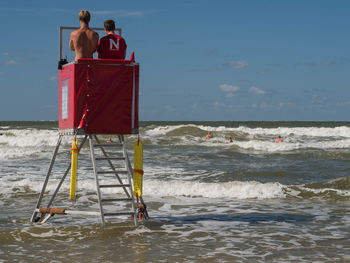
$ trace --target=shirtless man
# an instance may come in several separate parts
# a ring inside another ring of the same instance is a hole
[[[89,28],[90,14],[87,10],[82,10],[79,14],[79,20],[81,25],[79,29],[72,32],[70,38],[70,49],[75,52],[76,56],[75,57],[75,61],[81,58],[93,58],[93,54],[97,48],[99,37],[98,33],[95,32]]]

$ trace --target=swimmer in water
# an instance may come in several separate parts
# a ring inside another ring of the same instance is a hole
[[[205,139],[209,140],[208,139],[214,138],[213,137],[210,131],[209,131],[205,138]]]
[[[275,143],[278,143],[283,142],[283,138],[281,136],[277,136],[279,137],[275,140]]]

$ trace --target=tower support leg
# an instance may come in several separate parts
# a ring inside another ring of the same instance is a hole
[[[70,162],[65,172],[58,185],[49,202],[47,206],[45,207],[49,208],[53,202],[56,196],[64,181],[71,168],[71,164]],[[82,142],[80,143],[82,144],[78,146],[78,154],[85,143],[87,138],[87,136],[86,134]]]
[[[53,167],[58,151],[62,140],[63,135],[59,135],[58,141],[52,157],[50,164],[45,180],[41,191],[36,205],[35,209],[31,218],[31,222],[34,222],[38,212],[37,211],[40,207],[43,196],[46,189],[47,184]]]

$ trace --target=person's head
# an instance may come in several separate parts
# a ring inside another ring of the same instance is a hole
[[[115,22],[112,20],[106,20],[104,23],[104,28],[106,32],[114,32],[115,30]]]
[[[84,22],[82,23],[88,24],[90,21],[91,16],[89,12],[86,10],[81,10],[78,16],[79,17],[79,21]]]

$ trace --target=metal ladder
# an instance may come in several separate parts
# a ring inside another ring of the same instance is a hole
[[[136,212],[136,208],[135,206],[131,180],[132,176],[132,168],[125,148],[124,135],[118,135],[119,141],[118,143],[112,142],[102,144],[96,135],[89,135],[89,139],[91,156],[95,178],[99,205],[101,216],[102,224],[105,224],[105,217],[112,217],[126,215],[133,217],[135,225],[137,225]],[[103,190],[114,189],[116,188],[122,189],[122,197],[109,194]],[[116,209],[120,203],[119,208],[126,203],[125,202],[129,203],[128,208]],[[113,209],[107,209],[108,204],[113,204]],[[110,182],[112,178],[116,183],[106,183],[106,181]],[[108,150],[114,150],[114,153],[108,152]],[[95,138],[96,143],[93,142]]]
[[[62,140],[63,134],[60,134],[56,147],[54,151],[46,177],[30,222],[37,222],[38,218],[37,215],[41,213],[40,222],[43,223],[45,222],[56,213],[62,214],[83,215],[99,215],[104,226],[106,222],[105,217],[132,216],[135,227],[138,225],[137,216],[137,210],[134,198],[132,186],[132,179],[133,171],[126,151],[124,137],[123,135],[118,135],[119,142],[102,143],[96,134],[86,134],[79,147],[79,152],[82,148],[88,138],[90,146],[90,152],[95,179],[99,208],[99,212],[95,211],[81,211],[61,209],[60,212],[51,212],[57,208],[50,208],[70,170],[71,163],[67,168],[45,208],[40,208],[46,189]],[[121,193],[109,193],[107,192],[112,190],[122,189]]]

